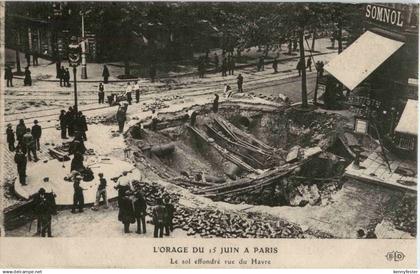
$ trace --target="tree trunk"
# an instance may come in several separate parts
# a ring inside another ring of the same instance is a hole
[[[127,58],[124,62],[124,75],[130,75],[130,64],[128,59]]]
[[[316,35],[316,30],[313,30],[312,37],[312,38],[311,52],[314,52],[315,45]]]
[[[338,53],[339,55],[342,51],[342,24],[341,19],[338,23],[338,39],[337,37],[338,41]]]
[[[301,71],[302,75],[302,83],[301,87],[302,91],[302,108],[306,108],[308,104],[307,98],[307,94],[306,75],[306,70],[304,67]],[[301,63],[305,65],[305,60],[304,41],[304,33],[302,29],[300,32],[299,30],[299,45],[300,57],[300,61]]]

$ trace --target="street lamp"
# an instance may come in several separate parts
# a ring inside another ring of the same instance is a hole
[[[77,113],[78,109],[78,105],[77,90],[77,82],[76,77],[77,75],[76,71],[77,66],[79,66],[81,57],[80,54],[80,45],[81,44],[77,43],[77,38],[74,36],[71,37],[71,42],[69,45],[68,57],[69,63],[70,66],[73,67],[73,71],[74,89],[74,108]]]
[[[81,52],[81,65],[82,63],[81,72],[81,78],[83,79],[87,79],[87,71],[86,52],[85,31],[84,24],[84,16],[90,13],[90,10],[89,10],[85,12],[81,11],[80,13],[81,17],[81,29],[82,33]]]

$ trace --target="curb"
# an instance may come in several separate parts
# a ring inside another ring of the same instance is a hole
[[[157,78],[155,82],[157,82],[168,79],[179,78],[187,76],[190,76],[197,75],[197,72],[190,72],[188,73],[175,75],[171,77],[167,77]],[[128,79],[108,80],[108,83],[125,83],[137,80],[142,78],[132,78]],[[243,64],[235,66],[235,69],[239,69],[249,67],[255,66],[258,64],[256,63],[249,63],[247,64]],[[297,56],[290,57],[282,59],[278,59],[279,64],[280,63],[285,61],[289,61],[298,59],[300,58],[297,54]],[[104,81],[100,80],[88,80],[82,81],[78,80],[78,83],[101,83]],[[44,82],[52,82],[59,83],[59,79],[36,79],[37,81]],[[325,52],[323,53],[318,53],[310,55],[313,57],[316,56],[320,56],[335,53],[333,52]],[[218,73],[219,71],[216,72],[214,69],[211,69],[206,71],[206,73]],[[14,79],[24,79],[24,77],[20,76],[14,76]],[[269,61],[265,61],[264,64],[269,64],[273,62],[273,60]],[[283,71],[278,71],[281,72],[285,72]]]

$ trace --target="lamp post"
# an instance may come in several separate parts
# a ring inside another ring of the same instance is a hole
[[[76,80],[77,72],[77,67],[80,63],[80,46],[77,42],[77,38],[74,36],[71,37],[71,42],[69,45],[69,52],[68,56],[69,64],[73,69],[73,73],[74,93],[74,108],[76,112],[78,111],[78,107],[77,86],[77,78]]]
[[[82,63],[81,72],[81,79],[87,79],[87,71],[86,52],[85,31],[84,24],[84,16],[90,12],[90,11],[85,12],[81,11],[80,13],[81,17],[81,32],[82,37],[81,48],[81,65]]]

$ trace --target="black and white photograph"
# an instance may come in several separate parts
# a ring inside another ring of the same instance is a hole
[[[147,238],[182,238],[191,243],[197,239],[259,238],[284,239],[417,239],[417,197],[418,3],[232,2],[29,2],[8,1],[4,3],[4,23],[2,79],[2,191],[3,237],[62,238],[129,238],[135,240]]]

